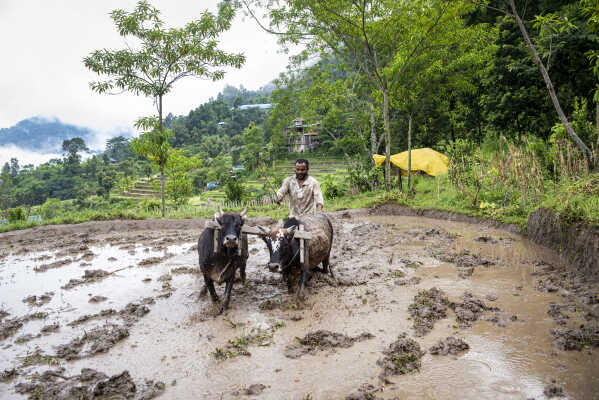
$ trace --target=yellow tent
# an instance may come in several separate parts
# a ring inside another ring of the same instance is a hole
[[[430,148],[423,148],[411,150],[411,170],[416,171],[420,170],[432,176],[435,176],[447,173],[449,160],[448,157]],[[404,152],[393,155],[390,158],[391,163],[400,168],[404,174],[408,169],[408,152],[404,150]],[[380,165],[385,161],[386,156],[376,154],[372,156],[377,166]]]

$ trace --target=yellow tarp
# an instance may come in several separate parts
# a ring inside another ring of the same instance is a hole
[[[411,170],[416,171],[420,170],[432,176],[435,176],[447,173],[449,160],[448,157],[430,148],[412,149],[411,152]],[[392,164],[402,169],[402,173],[408,170],[408,151],[392,155],[391,154],[390,161]],[[380,165],[385,161],[386,156],[376,154],[372,156],[377,166]]]

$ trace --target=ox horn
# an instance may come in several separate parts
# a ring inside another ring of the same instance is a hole
[[[222,217],[224,213],[220,204],[219,203],[218,210],[219,211],[214,214],[214,219],[216,220],[221,217]]]
[[[240,214],[241,218],[245,219],[245,217],[247,213],[247,205]]]
[[[286,229],[285,233],[289,238],[293,238],[297,227],[298,226],[294,225]]]

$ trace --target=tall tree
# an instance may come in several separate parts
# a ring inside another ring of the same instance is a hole
[[[227,53],[217,48],[219,35],[230,28],[235,11],[229,0],[220,3],[217,16],[205,10],[198,20],[190,22],[182,28],[163,29],[163,22],[159,17],[160,11],[144,0],[138,2],[136,8],[131,12],[116,9],[110,13],[120,35],[124,38],[134,37],[134,43],[139,43],[138,51],[130,48],[114,51],[96,50],[83,60],[86,67],[104,78],[90,84],[91,89],[99,93],[105,93],[118,89],[153,98],[157,108],[158,117],[141,118],[135,126],[158,135],[165,135],[163,124],[163,98],[172,88],[175,82],[187,76],[194,76],[217,80],[224,78],[224,67],[240,68],[245,61],[244,55]],[[162,215],[165,216],[164,175],[164,165],[160,165],[161,179]]]
[[[308,44],[308,51],[321,51],[325,48],[339,55],[351,54],[351,59],[346,61],[353,63],[356,69],[366,74],[381,100],[384,123],[386,160],[385,165],[387,191],[391,186],[390,152],[391,140],[390,111],[390,94],[399,82],[408,80],[405,72],[414,71],[411,66],[415,58],[439,45],[438,41],[444,39],[447,33],[443,28],[467,8],[462,2],[451,2],[440,0],[434,0],[425,2],[413,0],[330,0],[325,2],[318,0],[289,0],[285,2],[274,0],[268,0],[271,31],[279,34],[282,41],[296,43],[305,40]],[[243,0],[248,10],[254,15],[251,9],[253,3],[262,3],[266,0]],[[284,32],[275,32],[280,27],[284,27]]]

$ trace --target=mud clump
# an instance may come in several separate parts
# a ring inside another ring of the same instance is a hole
[[[173,274],[195,274],[199,273],[198,269],[197,268],[187,267],[176,267],[178,268],[171,269],[170,273]]]
[[[38,266],[34,267],[34,271],[37,272],[44,272],[50,269],[54,269],[59,268],[65,265],[67,265],[73,262],[73,260],[69,258],[63,260],[59,260],[49,264],[42,264]]]
[[[576,307],[571,304],[564,304],[550,303],[547,308],[547,314],[553,319],[560,325],[565,325],[566,323],[565,319],[569,319],[569,316],[564,312],[576,312]]]
[[[562,387],[558,385],[557,384],[557,383],[554,378],[552,382],[545,387],[543,393],[547,398],[559,397],[563,397],[566,395],[565,394]]]
[[[151,399],[161,394],[164,390],[164,384],[160,382],[146,381],[146,388],[139,392],[127,369],[119,374],[109,377],[105,374],[88,368],[81,369],[81,375],[69,376],[64,376],[65,368],[46,371],[33,382],[25,383],[20,383],[15,386],[15,391],[20,394],[29,394],[30,398],[47,400],[70,399],[130,399],[134,398],[143,399]]]
[[[106,309],[94,314],[87,314],[80,317],[66,324],[69,326],[73,327],[84,323],[91,320],[108,317],[117,314],[116,310],[112,309]]]
[[[73,360],[91,356],[108,351],[111,348],[118,342],[129,336],[129,330],[125,327],[109,323],[103,326],[95,328],[87,332],[81,337],[73,339],[70,343],[57,346],[56,357],[68,360]],[[82,355],[80,354],[85,346],[88,350]]]
[[[374,392],[375,393],[381,390],[381,388],[370,384],[363,384],[356,392],[349,394],[351,395],[346,396],[344,400],[380,400],[380,397],[375,396]]]
[[[244,391],[246,395],[250,396],[253,395],[257,395],[262,393],[266,387],[264,384],[252,384]]]
[[[384,357],[377,361],[377,365],[381,366],[383,370],[381,374],[382,379],[388,376],[406,374],[415,371],[419,371],[421,367],[421,358],[425,353],[421,350],[420,346],[415,340],[408,338],[405,332],[398,336],[397,340],[389,345],[388,349],[383,351]]]
[[[447,317],[447,308],[449,301],[445,293],[441,290],[434,287],[429,290],[421,290],[414,298],[414,302],[408,307],[408,311],[413,321],[413,326],[416,336],[423,336],[432,330],[436,321]]]
[[[419,277],[413,277],[409,279],[399,279],[394,282],[396,286],[397,285],[400,286],[413,285],[417,285],[421,282],[421,278]]]
[[[163,261],[164,258],[162,257],[150,257],[140,261],[138,264],[140,266],[147,266],[155,264],[157,264]]]
[[[590,348],[599,347],[599,325],[581,325],[579,329],[561,328],[555,328],[550,331],[551,335],[554,337],[553,344],[555,347],[561,350],[576,350],[580,351],[586,348]]]
[[[13,318],[2,322],[0,325],[0,340],[3,340],[11,336],[19,329],[25,324],[20,318]]]
[[[484,302],[469,292],[465,292],[461,297],[462,303],[450,303],[450,307],[455,312],[458,323],[461,328],[472,326],[472,323],[476,321],[487,311],[500,311],[500,308],[487,306]]]
[[[103,279],[107,276],[112,274],[104,270],[98,269],[100,270],[85,270],[83,277],[80,279],[70,279],[68,283],[60,288],[67,290],[72,289],[80,285],[87,284],[99,281]]]
[[[6,383],[11,381],[18,376],[18,371],[14,368],[9,370],[4,370],[4,371],[0,373],[0,382],[5,383]]]
[[[315,354],[321,351],[337,348],[348,348],[352,346],[357,342],[373,338],[375,337],[371,333],[365,332],[355,337],[351,337],[340,333],[332,332],[325,330],[319,330],[314,332],[309,333],[302,338],[296,338],[298,343],[295,343],[287,346],[284,352],[285,356],[292,359],[296,359],[306,354]]]
[[[487,236],[482,236],[475,238],[474,241],[483,243],[487,243],[496,244],[498,241],[495,239],[491,237]]]
[[[47,318],[48,314],[44,312],[37,312],[35,313],[26,315],[26,316],[14,318],[3,320],[0,324],[0,340],[3,340],[13,335],[18,330],[27,322],[34,319],[43,319]]]
[[[107,300],[107,297],[99,295],[97,295],[92,297],[87,301],[90,303],[97,303],[102,302]]]
[[[25,303],[31,306],[34,306],[39,307],[50,302],[54,294],[54,292],[48,292],[44,294],[39,296],[33,295],[27,297],[22,300],[24,304]]]
[[[43,333],[51,333],[57,331],[60,327],[59,323],[52,323],[54,324],[45,325],[45,326],[41,328],[40,332]]]
[[[449,354],[453,355],[457,355],[461,352],[468,350],[470,347],[464,340],[450,336],[445,339],[440,341],[429,349],[430,354],[437,355],[442,355],[444,356]]]

